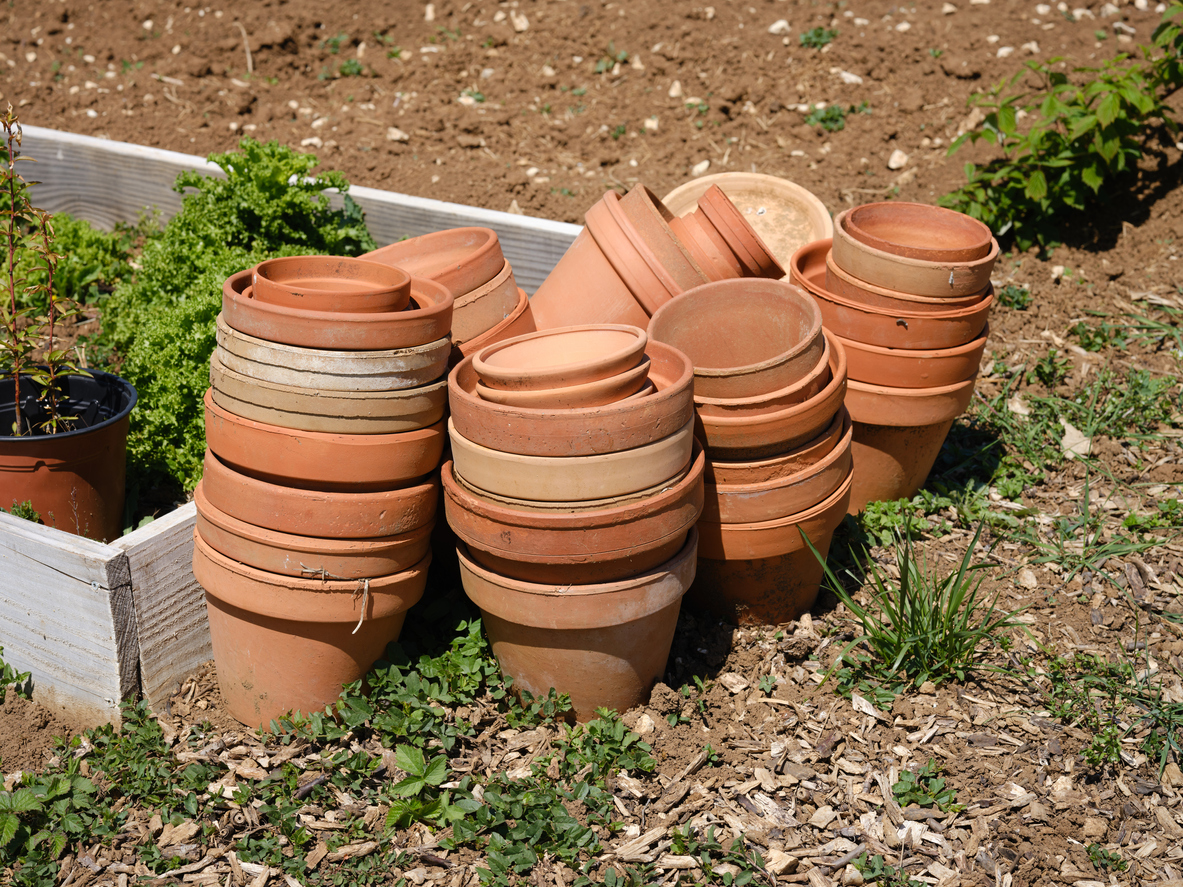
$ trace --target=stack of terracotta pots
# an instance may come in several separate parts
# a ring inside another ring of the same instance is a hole
[[[589,720],[600,706],[622,711],[644,700],[664,671],[682,598],[694,577],[698,539],[694,527],[702,508],[704,456],[694,437],[690,361],[679,351],[648,339],[643,329],[625,325],[599,325],[552,330],[508,340],[462,360],[449,376],[451,460],[442,467],[447,519],[458,537],[463,587],[482,612],[495,656],[516,687],[543,696],[553,687],[570,695],[578,719]]]
[[[401,268],[413,277],[431,280],[446,287],[455,299],[451,332],[454,362],[486,345],[536,330],[528,296],[516,283],[510,263],[505,259],[496,232],[486,227],[466,227],[435,232],[401,241],[363,255],[365,259]]]
[[[423,594],[440,488],[434,474],[445,446],[446,378],[453,297],[444,286],[374,262],[328,257],[299,257],[270,261],[226,280],[209,390],[205,396],[207,445],[204,475],[194,494],[198,512],[193,567],[206,593],[212,644],[222,693],[231,714],[248,725],[265,725],[288,710],[316,711],[338,698],[343,684],[361,678],[401,629],[405,613]]]
[[[749,279],[715,282],[688,291],[657,310],[649,325],[650,338],[686,352],[694,366],[694,398],[699,436],[705,443],[707,459],[704,513],[698,524],[700,539],[698,576],[688,598],[691,605],[736,623],[774,624],[795,619],[815,602],[823,570],[804,537],[825,557],[834,531],[846,513],[851,484],[851,422],[842,404],[846,393],[846,354],[840,342],[822,330],[822,315],[814,299],[788,282]]]
[[[717,185],[698,198],[698,209],[678,219],[646,188],[639,184],[623,198],[611,190],[585,214],[586,227],[530,300],[537,330],[593,323],[621,323],[646,328],[650,315],[676,295],[707,282],[738,277],[782,278],[786,272],[738,210]]]
[[[827,331],[844,344],[849,362],[850,381],[846,404],[854,421],[855,478],[850,501],[851,514],[860,512],[868,502],[913,496],[923,484],[954,420],[969,405],[988,334],[987,318],[994,298],[989,278],[1000,248],[985,225],[958,212],[921,204],[883,203],[860,206],[836,216],[834,237],[804,246],[791,259],[791,278],[818,298]]]

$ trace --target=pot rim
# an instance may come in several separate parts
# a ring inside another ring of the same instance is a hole
[[[890,289],[861,280],[840,267],[833,259],[832,246],[826,250],[825,259],[827,271],[831,271],[849,285],[862,288],[885,299],[932,306],[948,305],[953,302],[953,308],[964,307],[980,303],[985,297],[989,287],[968,296],[921,296]],[[924,312],[930,315],[937,312]],[[832,244],[832,239],[825,241]],[[834,294],[844,298],[840,294]]]
[[[343,359],[357,362],[411,358],[423,355],[432,355],[441,349],[450,348],[450,337],[440,338],[424,344],[402,348],[353,351],[295,346],[256,337],[233,328],[225,320],[223,312],[219,312],[216,319],[216,328],[218,336],[241,340],[249,346],[299,357],[334,359]],[[219,345],[225,347],[220,340]]]
[[[772,480],[748,484],[707,483],[707,487],[713,487],[718,491],[718,495],[744,495],[757,494],[796,485],[825,470],[842,459],[845,451],[849,451],[853,435],[853,423],[847,411],[842,409],[838,415],[842,417],[843,425],[841,436],[831,451],[816,462],[790,475]]]
[[[843,405],[835,414],[829,425],[810,440],[777,455],[755,459],[734,460],[722,459],[712,459],[707,467],[707,474],[712,475],[717,471],[757,471],[777,468],[777,463],[792,462],[800,459],[802,453],[822,445],[831,438],[835,438],[826,454],[836,446],[841,437],[848,412]]]
[[[285,289],[293,285],[291,280],[279,280],[262,272],[265,267],[268,271],[298,262],[310,262],[316,264],[327,264],[356,263],[364,271],[369,270],[376,275],[386,277],[394,277],[395,283],[375,283],[374,289],[350,294],[355,296],[372,295],[396,291],[403,287],[410,287],[411,275],[399,267],[359,257],[329,255],[325,254],[309,254],[307,255],[281,256],[263,260],[252,269],[252,285],[257,277],[261,276],[270,284]],[[330,288],[306,287],[307,291],[323,296],[333,295],[336,291]]]
[[[849,388],[863,393],[887,396],[907,398],[917,401],[933,397],[939,397],[958,392],[966,387],[972,387],[976,382],[976,374],[972,378],[959,382],[946,385],[926,388],[902,388],[887,386],[882,386],[855,380],[849,380]]]
[[[617,402],[635,394],[648,384],[649,360],[643,356],[640,364],[621,373],[593,381],[570,386],[527,389],[505,389],[491,388],[482,380],[477,381],[477,393],[483,400],[510,405],[530,406],[532,400],[538,409],[570,409],[572,399],[588,398],[594,400],[603,400],[608,397],[604,404]],[[629,394],[620,396],[620,392],[630,390]]]
[[[530,307],[530,299],[522,287],[517,287],[518,301],[514,309],[500,321],[492,327],[475,337],[460,343],[455,346],[466,359],[472,356],[484,347],[496,341],[501,331],[508,328],[517,322]]]
[[[753,278],[774,279],[761,272],[766,269],[779,271],[782,278],[785,270],[759,234],[750,224],[720,186],[712,183],[698,200],[698,208],[706,220],[717,229],[743,269]]]
[[[504,382],[525,376],[540,388],[560,388],[573,386],[558,384],[572,375],[595,375],[588,382],[610,377],[602,374],[634,358],[641,360],[648,341],[647,332],[641,328],[625,324],[584,324],[550,329],[525,334],[487,345],[473,355],[473,368],[487,386],[489,378]],[[580,332],[621,332],[634,337],[628,344],[612,352],[579,362],[513,369],[490,364],[489,360],[497,354],[513,348],[522,343],[573,335]]]
[[[892,348],[864,343],[843,337],[835,333],[830,332],[846,349],[866,352],[887,358],[926,360],[938,360],[964,356],[984,347],[990,331],[989,322],[977,337],[962,345],[939,349],[912,349]]]
[[[72,437],[76,437],[104,429],[127,418],[138,401],[138,391],[129,381],[117,375],[98,370],[88,370],[90,377],[101,385],[120,387],[128,397],[128,401],[116,414],[98,423],[82,428],[49,434],[0,435],[0,442],[6,443],[29,442],[48,439],[59,440]],[[20,377],[23,382],[34,384],[31,378],[21,372]],[[88,378],[83,374],[68,374],[62,378]],[[4,375],[0,381],[11,381],[12,375]],[[12,402],[5,401],[3,407],[12,407]]]
[[[927,261],[952,262],[973,261],[989,253],[993,234],[989,227],[980,221],[960,212],[936,205],[912,202],[879,201],[860,205],[850,209],[846,218],[849,233],[857,240],[869,247],[894,255],[904,256],[876,244],[887,244],[922,252],[950,254],[946,256],[932,255]],[[915,246],[895,242],[871,232],[858,224],[857,217],[860,213],[881,211],[885,208],[898,209],[903,207],[922,213],[930,213],[935,216],[957,221],[965,228],[971,228],[980,236],[980,242],[958,248],[942,248]],[[978,252],[973,256],[958,259],[957,253]]]
[[[852,466],[851,471],[835,491],[824,500],[802,511],[773,520],[749,523],[725,523],[700,520],[699,524],[713,525],[735,532],[770,530],[802,524],[822,517],[826,512],[835,507],[844,495],[848,494],[852,485],[856,468]],[[845,516],[845,508],[841,512]]]
[[[448,228],[432,232],[382,247],[362,255],[363,259],[406,269],[401,258],[390,261],[370,258],[376,254],[399,253],[398,247],[413,243],[408,249],[415,249],[417,255],[427,257],[438,256],[439,252],[432,241],[453,239],[467,233],[483,238],[474,243],[472,251],[460,262],[437,267],[428,274],[415,274],[411,276],[434,281],[444,286],[456,299],[474,292],[489,281],[484,281],[477,287],[457,294],[453,288],[457,280],[464,277],[463,267],[481,263],[495,252],[502,252],[498,236],[493,229],[483,226],[464,226],[457,228]],[[417,266],[413,260],[409,263],[412,270],[432,269],[431,261],[421,261]],[[503,268],[499,267],[491,277],[495,278]]]
[[[747,406],[756,406],[790,396],[817,381],[830,366],[832,353],[831,338],[840,338],[826,329],[823,335],[824,346],[817,364],[805,375],[793,383],[781,389],[764,394],[740,398],[721,398],[695,395],[695,405],[740,408]]]

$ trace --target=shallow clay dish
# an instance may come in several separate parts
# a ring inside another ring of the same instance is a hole
[[[503,340],[534,332],[537,328],[534,319],[531,300],[524,290],[517,288],[517,306],[498,323],[483,333],[467,341],[457,344],[453,349],[452,366],[465,357],[477,353],[487,346]]]
[[[580,385],[607,379],[635,368],[643,359],[648,337],[644,329],[626,325],[605,324],[569,327],[536,332],[508,339],[486,347],[474,356],[473,367],[487,387],[512,391],[550,389]]]
[[[481,381],[477,383],[477,391],[481,398],[495,403],[537,409],[564,409],[600,406],[620,401],[640,391],[648,382],[648,360],[644,358],[640,364],[617,375],[583,384],[565,387],[515,390],[490,388]]]
[[[827,456],[834,448],[842,436],[850,414],[843,407],[835,415],[829,426],[815,438],[782,454],[757,460],[729,461],[715,458],[707,461],[705,480],[713,484],[757,484],[785,477],[810,466]]]
[[[826,345],[816,366],[800,379],[784,388],[767,394],[741,398],[711,398],[695,396],[695,410],[701,416],[722,416],[759,415],[778,411],[813,397],[829,383],[831,376],[829,365],[830,349],[830,334],[826,333],[824,338]]]
[[[279,306],[324,312],[371,313],[402,311],[410,300],[410,274],[400,269],[362,259],[333,256],[312,255],[308,256],[290,256],[267,260],[254,267],[252,284],[256,299]]]
[[[989,333],[988,325],[978,338],[964,345],[949,349],[915,350],[894,349],[868,345],[839,337],[847,353],[849,377],[851,381],[869,382],[885,386],[914,389],[939,387],[963,382],[977,375]]]
[[[927,204],[889,201],[862,205],[851,209],[846,216],[846,229],[853,238],[868,246],[884,252],[909,258],[935,262],[967,262],[981,259],[991,251],[992,233],[986,225],[960,212]]]
[[[519,291],[510,264],[507,260],[502,270],[492,280],[478,288],[456,298],[453,313],[451,336],[454,344],[461,344],[479,336],[496,326],[512,313],[519,303]]]
[[[964,297],[948,298],[933,298],[908,294],[874,286],[851,276],[836,265],[829,247],[830,241],[824,241],[827,245],[825,287],[828,291],[849,301],[889,311],[902,311],[910,313],[938,313],[967,307],[981,302],[985,295],[985,291]]]
[[[456,299],[479,288],[490,281],[502,271],[506,263],[497,235],[492,229],[481,227],[463,227],[434,232],[395,243],[363,255],[364,259],[401,268],[412,276],[432,280],[445,286]]]
[[[848,387],[846,405],[854,421],[861,424],[897,427],[912,427],[936,425],[953,419],[965,411],[972,399],[976,377],[961,382],[932,388],[903,388],[882,386],[851,380]]]

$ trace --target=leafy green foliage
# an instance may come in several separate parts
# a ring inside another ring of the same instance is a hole
[[[1077,337],[1083,350],[1093,352],[1100,351],[1106,348],[1125,348],[1128,343],[1128,327],[1103,321],[1097,327],[1082,321],[1069,328],[1069,333]]]
[[[356,59],[347,59],[340,64],[338,68],[338,73],[343,76],[349,77],[354,76],[361,76],[364,72],[364,67],[360,61]]]
[[[618,64],[622,64],[628,61],[630,54],[626,51],[616,49],[614,42],[610,41],[607,48],[596,62],[594,68],[595,73],[600,74],[611,71]]]
[[[854,860],[853,864],[863,876],[866,883],[874,883],[886,887],[921,887],[922,882],[909,878],[904,870],[887,864],[883,856],[878,854],[868,857],[868,853],[864,853]]]
[[[913,804],[923,807],[935,807],[944,812],[964,809],[964,805],[955,805],[956,791],[946,785],[946,780],[939,775],[940,771],[935,760],[930,758],[927,764],[915,771],[905,770],[900,773],[898,781],[892,786],[892,792],[897,802],[904,807]]]
[[[1110,851],[1096,843],[1089,843],[1085,849],[1090,861],[1096,870],[1106,872],[1123,872],[1127,870],[1128,864],[1117,851]]]
[[[7,512],[13,516],[36,523],[41,523],[41,515],[33,506],[31,500],[26,500],[22,502],[14,501]],[[0,507],[0,513],[5,512],[4,508]]]
[[[18,696],[28,699],[30,695],[31,672],[18,672],[8,663],[3,660],[3,647],[0,647],[0,704],[3,704],[6,698],[6,693],[9,688],[13,688]]]
[[[846,111],[840,106],[835,103],[822,108],[815,105],[805,117],[805,124],[812,126],[819,127],[828,132],[835,132],[843,130],[845,126]]]
[[[1059,352],[1052,347],[1044,357],[1039,359],[1028,374],[1028,381],[1037,380],[1047,388],[1054,388],[1067,379],[1071,368],[1071,363],[1069,359],[1059,356]]]
[[[118,283],[131,279],[130,253],[134,232],[124,228],[111,233],[98,230],[86,221],[63,213],[53,215],[54,249],[60,256],[53,277],[54,292],[62,299],[85,303],[101,301]],[[17,274],[29,284],[48,286],[47,270],[28,253],[18,260]],[[22,293],[17,301],[44,313],[48,305],[43,295],[35,304],[30,301],[31,295]]]
[[[763,860],[756,850],[749,849],[741,835],[726,850],[715,836],[715,826],[709,826],[704,833],[685,826],[671,833],[671,852],[678,855],[689,856],[696,860],[703,875],[703,881],[696,881],[687,872],[679,872],[676,885],[687,885],[700,883],[725,885],[723,887],[743,887],[754,882],[758,876],[763,883],[770,883],[774,880],[765,869]],[[733,874],[728,868],[721,871],[715,870],[725,865],[737,869],[739,873]]]
[[[999,289],[997,297],[999,302],[1002,306],[1018,310],[1026,310],[1032,302],[1031,292],[1028,288],[1012,284],[1008,284]]]
[[[834,40],[838,35],[838,30],[828,29],[820,26],[799,34],[799,42],[801,46],[814,49],[820,49]]]

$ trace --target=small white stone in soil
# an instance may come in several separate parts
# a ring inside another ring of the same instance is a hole
[[[509,16],[514,31],[519,33],[524,32],[529,29],[529,22],[526,16],[513,11],[510,11]]]
[[[151,19],[142,22],[142,28],[146,31],[151,31],[153,27],[154,23]]]
[[[653,732],[655,728],[655,724],[652,718],[646,713],[642,713],[638,718],[633,731],[642,736],[647,734]]]
[[[648,132],[657,132],[659,128],[659,119],[655,116],[651,116],[644,121],[643,128]]]
[[[494,23],[500,23],[506,20],[507,16],[504,10],[498,10],[495,14],[493,18]]]
[[[495,69],[487,67],[481,70],[480,75],[480,79],[485,80],[491,79],[495,73]]]
[[[83,56],[83,61],[88,64],[92,64],[96,61],[95,56],[88,54]]]
[[[891,170],[898,170],[903,168],[907,165],[909,158],[905,152],[899,149],[895,149],[890,156],[887,162],[887,167]]]
[[[229,131],[233,132],[237,131],[239,127],[239,123],[233,121],[228,124]]]
[[[904,21],[896,25],[895,30],[898,32],[905,32],[911,29],[911,22]]]
[[[1082,7],[1080,8],[1073,8],[1072,13],[1073,17],[1078,21],[1087,18],[1095,20],[1095,16],[1091,10]]]
[[[668,96],[671,98],[679,98],[683,96],[683,89],[679,80],[675,80],[671,85],[668,92]]]
[[[1149,7],[1148,0],[1134,0],[1134,5],[1137,10],[1142,11],[1147,11]]]
[[[318,129],[322,128],[329,122],[329,118],[325,117],[321,117],[312,121],[310,125],[314,129]]]
[[[520,207],[514,198],[507,210],[508,213],[522,215],[523,211]]]
[[[323,147],[323,141],[318,137],[315,136],[303,139],[300,143],[301,147],[312,147],[319,148]]]
[[[182,47],[178,44],[173,46],[171,51],[173,55],[178,55],[182,51]]]
[[[28,63],[32,63],[36,61],[37,55],[34,51],[28,51],[25,55],[26,59]]]
[[[860,871],[853,865],[847,865],[842,872],[841,883],[846,887],[859,887],[864,884],[864,877]]]
[[[1115,32],[1122,33],[1133,36],[1136,32],[1136,28],[1135,28],[1123,22],[1114,22],[1113,27]]]
[[[386,135],[386,139],[389,141],[400,142],[409,142],[409,135],[404,131],[397,127],[388,127]]]
[[[542,76],[546,78],[552,78],[556,76],[556,71],[552,67],[548,65],[544,65],[541,71]]]
[[[425,4],[424,17],[425,22],[433,22],[435,19],[436,11],[434,3]]]
[[[776,35],[785,35],[791,33],[791,28],[789,22],[785,19],[779,19],[772,24],[768,29],[768,33]]]
[[[88,109],[86,113],[87,117],[92,119],[98,117],[98,112],[93,109]]]
[[[989,5],[990,0],[970,0],[970,5]]]
[[[1039,44],[1035,41],[1031,41],[1022,45],[1021,49],[1031,54],[1039,54],[1040,50]]]
[[[843,83],[849,85],[858,85],[863,83],[864,81],[862,77],[854,73],[843,70],[839,72],[839,76]]]
[[[1035,8],[1036,14],[1043,16],[1048,15],[1052,11],[1052,7],[1046,4],[1038,4]]]
[[[1001,39],[999,35],[991,34],[986,37],[986,41],[991,44],[998,43]]]
[[[698,177],[704,175],[709,170],[711,163],[709,159],[705,159],[691,167],[691,175],[694,177]]]
[[[952,15],[957,11],[957,7],[953,4],[948,2],[945,2],[942,7],[941,12],[945,15]]]
[[[864,27],[871,23],[869,20],[864,18],[857,17],[853,20],[853,24],[857,27]]]
[[[737,673],[731,672],[727,672],[719,676],[718,681],[733,695],[741,692],[749,686],[749,682]]]
[[[530,166],[525,172],[526,175],[531,178],[535,176],[540,172],[539,168],[535,166]]]
[[[1119,8],[1115,5],[1111,3],[1105,3],[1100,10],[1100,14],[1102,18],[1111,18],[1120,14]]]
[[[1013,54],[1015,47],[1005,46],[999,48],[996,54],[997,58],[1004,58],[1008,57]]]
[[[470,95],[462,95],[457,98],[458,103],[464,106],[469,107],[475,106],[476,102],[475,98]]]
[[[1024,567],[1019,571],[1014,582],[1018,585],[1029,590],[1034,590],[1038,588],[1039,584],[1037,577],[1031,569]]]

